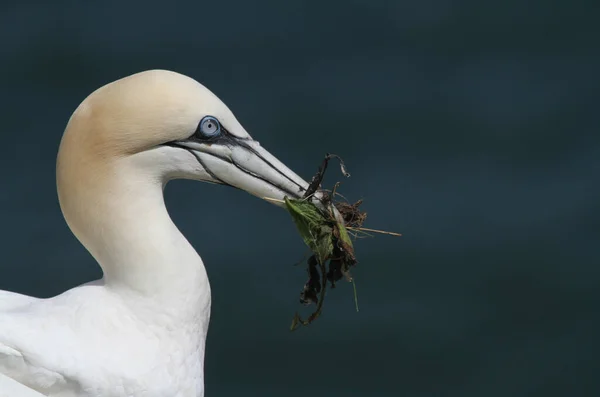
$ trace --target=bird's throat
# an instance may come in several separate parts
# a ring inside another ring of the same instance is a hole
[[[138,294],[150,300],[155,300],[157,305],[167,311],[175,310],[183,316],[196,316],[199,312],[208,313],[210,309],[210,286],[202,260],[196,251],[173,223],[166,209],[163,194],[163,180],[129,167],[124,160],[94,167],[65,170],[59,166],[57,171],[59,199],[64,216],[74,234],[100,264],[104,273],[104,281],[107,286],[124,293]]]

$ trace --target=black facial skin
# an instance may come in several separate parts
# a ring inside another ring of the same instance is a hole
[[[220,125],[220,133],[213,136],[207,137],[201,132],[201,126],[202,120],[198,125],[198,129],[186,140],[209,146],[214,144],[231,147],[242,147],[255,155],[276,171],[298,187],[298,192],[292,192],[280,186],[273,185],[278,189],[284,192],[292,198],[301,198],[301,193],[305,191],[303,187],[292,180],[252,148],[247,142],[253,140],[250,138],[240,138],[235,136],[228,132],[226,128],[215,118]],[[220,184],[231,186],[217,177],[194,151],[177,141],[165,143],[168,146],[180,148],[186,150],[192,154],[212,178]],[[273,183],[254,173],[246,169],[242,166],[225,157],[212,153],[206,153],[212,156],[232,164],[243,172],[272,185]]]

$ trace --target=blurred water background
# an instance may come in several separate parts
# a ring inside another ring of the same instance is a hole
[[[0,287],[45,298],[102,275],[95,262],[71,234],[60,213],[55,190],[55,157],[61,135],[71,112],[91,91],[113,80],[145,69],[164,68],[184,73],[202,82],[220,97],[260,143],[306,179],[311,177],[326,151],[342,155],[352,175],[340,189],[351,200],[364,198],[369,217],[366,226],[402,232],[402,239],[382,236],[357,242],[360,265],[355,271],[361,312],[355,313],[351,286],[344,284],[328,296],[323,316],[312,326],[290,334],[288,330],[306,274],[293,265],[305,251],[287,213],[240,191],[178,180],[165,191],[170,214],[205,260],[213,291],[213,312],[206,357],[207,396],[459,396],[463,397],[596,396],[600,394],[598,371],[600,222],[599,45],[598,1],[508,1],[497,2],[434,0],[412,1],[264,1],[124,2],[109,0],[100,2],[52,1],[4,1],[0,6],[0,182],[0,234],[3,256],[0,265]],[[332,166],[325,183],[331,184],[342,176]]]

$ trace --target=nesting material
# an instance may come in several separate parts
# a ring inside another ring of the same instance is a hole
[[[301,325],[308,325],[321,315],[328,282],[334,289],[337,282],[343,279],[353,283],[353,278],[349,270],[358,263],[350,233],[379,232],[378,230],[361,228],[367,216],[360,208],[362,199],[353,204],[335,200],[338,182],[330,192],[320,191],[324,195],[321,199],[324,208],[320,208],[307,198],[312,197],[319,189],[330,159],[337,158],[340,162],[342,172],[346,178],[350,176],[342,160],[336,155],[328,154],[323,161],[317,173],[312,179],[303,199],[295,200],[285,198],[285,204],[303,240],[312,252],[306,263],[307,267],[308,279],[300,294],[300,303],[307,305],[316,304],[316,310],[304,320],[296,313],[291,325],[291,330],[295,330]],[[356,295],[356,289],[354,287],[355,303],[358,312],[358,303]],[[383,232],[387,234],[400,235],[392,232]]]

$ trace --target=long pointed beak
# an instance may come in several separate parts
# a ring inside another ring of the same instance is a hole
[[[257,197],[275,199],[268,201],[276,205],[283,206],[283,202],[277,202],[285,197],[297,199],[302,198],[307,189],[309,184],[261,146],[258,142],[251,139],[230,138],[226,140],[211,142],[201,142],[193,140],[180,141],[173,144],[188,151],[193,154],[214,182],[232,186],[243,190]],[[312,199],[316,205],[323,206],[318,199],[322,197],[321,193],[316,193]]]

